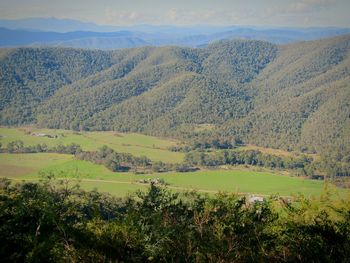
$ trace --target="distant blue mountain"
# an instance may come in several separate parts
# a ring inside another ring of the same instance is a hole
[[[336,36],[350,34],[350,29],[346,28],[335,28],[329,27],[331,28],[272,28],[262,29],[244,28],[240,28],[234,29],[229,31],[221,32],[211,35],[212,40],[229,39],[235,38],[246,39],[250,39],[263,40],[271,42],[277,44],[284,44],[296,42],[301,41],[305,41],[314,40]]]
[[[77,20],[49,18],[28,18],[30,19],[12,20],[0,20],[0,47],[35,46],[58,46],[79,48],[110,49],[129,48],[149,45],[156,46],[172,45],[197,47],[204,46],[212,42],[224,39],[252,39],[263,40],[278,44],[283,44],[301,41],[313,40],[347,34],[350,34],[350,28],[336,28],[332,27],[318,28],[280,28],[248,27],[226,26],[207,26],[203,25],[182,27],[172,26],[140,25],[124,27],[108,26],[103,26],[92,23],[81,22]]]
[[[64,33],[50,32],[43,32],[20,30],[13,30],[2,28],[0,28],[0,46],[5,47],[32,46],[34,45],[39,46],[61,46],[81,48],[111,49],[116,48],[124,48],[142,46],[149,44],[143,40],[142,41],[143,34],[136,34],[132,32],[125,31],[113,32],[90,32],[80,31]],[[103,46],[103,42],[108,42],[109,44]]]

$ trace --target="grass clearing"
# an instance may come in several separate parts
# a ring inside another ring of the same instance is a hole
[[[57,165],[61,165],[73,159],[73,156],[69,155],[52,153],[45,153],[23,154],[12,154],[0,153],[0,176],[5,177],[32,176],[31,175],[37,176],[38,172],[47,167],[51,167]]]
[[[273,174],[269,172],[259,172],[247,170],[233,170],[229,171],[225,170],[213,170],[211,171],[200,171],[183,174],[177,173],[153,175],[156,177],[162,178],[171,185],[197,190],[220,191],[240,193],[252,193],[269,195],[273,194],[288,195],[301,193],[305,195],[318,195],[322,192],[323,186],[322,182]]]
[[[257,150],[263,153],[277,156],[286,157],[295,157],[300,155],[301,154],[300,152],[281,150],[282,149],[277,149],[262,147],[250,144],[248,144],[244,146],[238,148],[238,150],[244,151],[249,150]],[[320,158],[318,154],[314,154],[302,153],[315,159],[316,160]]]
[[[50,148],[59,144],[67,145],[73,143],[79,144],[86,151],[99,150],[104,144],[118,152],[130,153],[136,156],[146,156],[152,160],[157,161],[161,161],[169,163],[179,163],[183,161],[184,153],[168,151],[168,147],[176,145],[176,141],[138,134],[132,133],[119,133],[111,131],[101,132],[77,132],[66,130],[38,129],[30,127],[12,128],[6,128],[2,127],[0,130],[0,144],[1,142],[4,148],[9,142],[17,140],[22,140],[25,145],[32,145],[46,143]],[[52,138],[35,136],[35,134],[46,134],[57,138]]]
[[[266,195],[279,194],[285,196],[301,193],[307,196],[314,195],[320,195],[323,189],[324,182],[280,175],[265,171],[255,171],[248,169],[240,168],[229,170],[205,170],[187,173],[161,173],[138,175],[130,173],[114,173],[103,166],[94,164],[86,161],[75,160],[73,156],[61,154],[41,153],[37,154],[0,154],[0,176],[18,179],[34,180],[40,178],[39,173],[53,174],[58,178],[65,178],[79,181],[79,184],[84,188],[90,190],[95,188],[103,192],[108,192],[117,196],[124,196],[139,189],[145,189],[147,185],[139,184],[137,180],[152,178],[162,178],[169,184],[169,188],[175,191],[192,190],[196,190],[200,192],[213,193],[220,191],[240,193],[248,193]],[[15,175],[12,171],[16,166],[19,170]],[[6,171],[10,165],[10,170]]]
[[[0,176],[12,177],[21,176],[33,173],[35,172],[35,169],[31,167],[22,167],[14,165],[1,164],[0,167],[1,167]]]

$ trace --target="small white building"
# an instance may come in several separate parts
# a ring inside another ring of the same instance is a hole
[[[256,196],[252,195],[248,197],[247,202],[250,203],[260,203],[264,201],[264,198],[260,196]]]

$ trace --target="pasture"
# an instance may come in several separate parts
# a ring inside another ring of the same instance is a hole
[[[61,144],[66,145],[73,143],[79,144],[84,151],[99,150],[104,144],[118,152],[129,153],[138,156],[146,156],[152,160],[157,161],[161,161],[169,163],[179,163],[183,161],[184,153],[176,152],[172,152],[167,149],[170,147],[176,145],[177,142],[172,140],[158,138],[150,136],[132,133],[119,133],[111,131],[101,132],[77,132],[66,130],[42,129],[37,129],[32,127],[6,128],[2,127],[0,130],[0,142],[4,148],[9,142],[17,140],[23,141],[25,145],[45,144],[51,147]],[[43,136],[37,136],[40,135],[48,135],[52,137]]]
[[[138,183],[141,179],[146,179],[159,178],[164,180],[169,184],[169,188],[175,191],[194,190],[200,192],[212,194],[220,191],[238,193],[245,193],[265,195],[269,195],[278,194],[284,196],[290,196],[300,193],[307,196],[314,195],[320,195],[323,189],[323,182],[275,174],[271,172],[261,171],[255,171],[245,168],[238,168],[230,170],[204,170],[195,172],[183,173],[160,173],[137,175],[130,173],[116,173],[112,172],[103,166],[80,160],[75,160],[73,156],[61,154],[41,153],[36,154],[0,154],[0,176],[7,177],[17,180],[39,180],[41,174],[53,174],[57,178],[66,178],[74,181],[78,181],[83,188],[88,190],[95,189],[102,192],[108,192],[117,196],[124,196],[128,193],[132,193],[139,189],[145,189],[147,185]]]
[[[27,177],[33,175],[37,176],[40,171],[48,167],[53,167],[57,165],[59,166],[64,164],[74,159],[72,155],[59,154],[55,153],[47,153],[25,154],[10,154],[0,153],[0,177],[18,178],[23,176]]]

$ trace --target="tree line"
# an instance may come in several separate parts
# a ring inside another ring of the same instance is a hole
[[[33,145],[24,145],[24,142],[20,140],[16,140],[8,143],[6,148],[2,148],[2,146],[0,143],[0,151],[2,152],[15,153],[38,153],[42,152],[55,153],[70,154],[74,155],[82,151],[82,150],[81,146],[75,143],[72,143],[68,145],[59,144],[50,148],[45,143]]]
[[[102,164],[112,171],[131,171],[137,173],[167,172],[171,171],[184,172],[194,171],[198,169],[185,163],[175,164],[166,163],[159,161],[151,161],[148,157],[144,156],[137,157],[132,155],[128,153],[120,153],[115,151],[107,146],[103,146],[99,151],[82,152],[76,153],[76,158],[83,160],[89,161],[98,164]]]
[[[38,153],[42,152],[49,153],[53,153],[70,154],[74,155],[76,159],[88,161],[97,164],[103,165],[110,170],[114,172],[125,172],[130,171],[136,173],[168,172],[171,171],[182,172],[186,172],[198,170],[198,168],[191,166],[186,163],[182,163],[172,164],[159,161],[153,161],[145,156],[137,156],[127,153],[120,153],[106,146],[102,146],[98,151],[83,151],[80,145],[73,143],[67,145],[59,144],[56,146],[49,148],[46,144],[24,145],[24,142],[20,140],[16,140],[8,143],[7,148],[3,148],[0,143],[0,152],[15,153]]]

